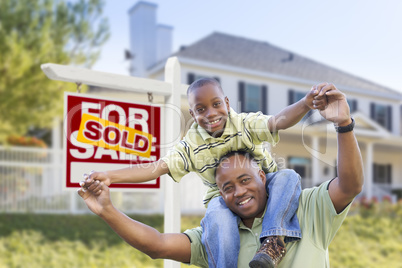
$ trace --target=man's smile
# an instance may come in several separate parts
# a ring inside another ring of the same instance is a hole
[[[253,197],[249,197],[240,202],[238,202],[238,205],[242,206],[248,203],[252,198]]]

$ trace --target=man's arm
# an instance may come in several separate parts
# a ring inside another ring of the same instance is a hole
[[[325,96],[316,97],[319,92],[314,86],[302,99],[288,106],[282,110],[277,114],[269,119],[268,124],[268,128],[271,132],[275,132],[280,130],[289,128],[296,124],[312,109],[324,109],[327,104]]]
[[[151,227],[134,220],[130,218],[115,208],[111,202],[110,197],[109,188],[102,182],[97,181],[91,185],[88,191],[84,192],[80,188],[77,193],[83,198],[86,204],[91,211],[102,218],[116,233],[130,245],[154,259],[158,258],[175,260],[180,262],[189,263],[191,255],[191,245],[187,236],[183,234],[164,234]]]
[[[338,214],[361,192],[364,180],[362,156],[361,155],[356,138],[353,131],[343,133],[337,133],[338,151],[338,177],[331,182],[329,188],[329,195]],[[328,100],[328,105],[326,109],[320,111],[321,115],[338,126],[347,126],[352,122],[351,119],[349,106],[346,100],[346,96],[341,92],[332,84],[325,84],[317,85],[319,92],[318,97],[326,96]]]

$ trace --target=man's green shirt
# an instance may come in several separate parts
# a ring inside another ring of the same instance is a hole
[[[325,268],[330,267],[329,262],[329,258],[328,247],[345,218],[350,208],[350,204],[341,213],[337,214],[329,195],[328,190],[329,181],[322,183],[319,187],[304,189],[300,195],[297,213],[302,234],[302,239],[297,242],[286,243],[287,252],[286,255],[277,268]],[[248,264],[254,256],[260,245],[259,237],[262,229],[262,219],[256,218],[251,229],[247,228],[241,223],[239,227],[241,246],[238,258],[238,267],[248,267]],[[205,249],[201,242],[202,228],[197,228],[185,231],[191,241],[191,264],[201,267],[208,267],[208,261]]]

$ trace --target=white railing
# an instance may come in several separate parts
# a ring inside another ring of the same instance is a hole
[[[0,147],[0,212],[69,212],[71,209],[69,199],[69,192],[62,192],[62,180],[53,178],[62,178],[62,168],[61,163],[55,163],[54,159],[62,159],[61,155],[63,151],[50,149],[22,147]]]
[[[394,194],[392,194],[393,185],[392,184],[384,183],[373,183],[373,196],[377,198],[377,199],[381,201],[384,197],[388,197],[392,199],[390,200],[395,203],[397,200],[397,196]]]

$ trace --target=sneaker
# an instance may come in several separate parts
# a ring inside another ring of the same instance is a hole
[[[269,236],[264,240],[256,254],[249,264],[250,268],[276,268],[285,255],[286,251],[285,244],[281,238],[277,236]]]

